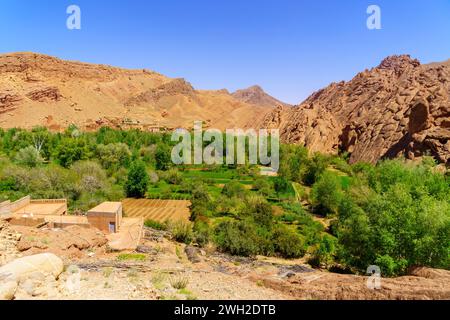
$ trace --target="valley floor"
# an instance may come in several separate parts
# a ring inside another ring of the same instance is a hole
[[[201,250],[176,243],[168,239],[164,232],[147,229],[138,249],[138,253],[125,253],[110,252],[102,239],[101,235],[94,231],[71,228],[69,233],[51,230],[39,230],[23,227],[16,227],[1,223],[0,230],[0,266],[18,257],[44,252],[53,252],[64,260],[65,270],[57,280],[37,277],[30,278],[20,284],[14,299],[97,300],[102,299],[125,300],[129,299],[148,300],[170,299],[175,300],[198,299],[202,300],[231,299],[241,300],[296,299],[302,300],[321,299],[450,299],[450,271],[421,268],[413,271],[410,276],[388,279],[381,279],[381,290],[371,290],[367,288],[367,277],[361,276],[336,274],[312,269],[301,260],[289,260],[260,257],[253,259],[233,257],[217,253],[211,249]]]

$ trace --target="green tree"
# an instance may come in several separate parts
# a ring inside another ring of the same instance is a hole
[[[369,265],[374,264],[380,266],[383,274],[389,276],[405,274],[410,266],[426,266],[442,268],[448,268],[449,264],[450,222],[450,205],[448,201],[437,199],[425,193],[417,193],[417,185],[411,186],[404,183],[395,183],[385,192],[373,195],[359,206],[346,199],[339,207],[338,237],[340,248],[340,256],[345,263],[362,271]],[[399,175],[396,179],[403,179]]]
[[[276,177],[274,181],[274,188],[277,193],[278,194],[283,193],[287,191],[289,187],[289,182],[283,177]]]
[[[32,146],[28,146],[28,147],[21,149],[16,155],[15,159],[17,163],[31,167],[35,167],[44,162],[42,161],[44,161],[39,152],[36,148]]]
[[[337,209],[342,195],[340,178],[334,174],[330,172],[325,172],[313,186],[311,193],[312,202],[315,211],[323,215],[325,215],[337,213]]]
[[[63,138],[59,143],[56,149],[55,154],[56,159],[60,165],[66,168],[70,167],[74,162],[87,159],[89,156],[89,151],[87,146],[84,140],[79,139],[75,138]]]
[[[127,180],[125,184],[125,192],[128,197],[141,198],[145,196],[149,183],[149,177],[146,170],[145,164],[141,161],[135,161],[131,164]]]
[[[316,153],[312,158],[307,161],[305,174],[303,176],[303,182],[307,185],[312,186],[320,177],[325,171],[327,169],[330,160],[329,157],[323,155],[318,153]]]
[[[120,167],[126,167],[130,161],[131,153],[128,146],[123,143],[114,143],[106,145],[101,144],[97,146],[97,152],[98,158],[104,169],[116,170]]]
[[[208,192],[207,187],[204,183],[200,182],[201,183],[196,183],[192,186],[191,193],[191,214],[190,221],[196,221],[198,217],[207,215],[214,206],[213,202]]]
[[[164,170],[162,171],[168,170],[171,165],[171,150],[169,146],[164,144],[158,144],[156,150],[155,155],[156,169],[159,170]]]

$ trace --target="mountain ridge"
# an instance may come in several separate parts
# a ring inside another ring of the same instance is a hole
[[[29,129],[36,126],[45,126],[53,130],[61,130],[73,124],[87,130],[94,130],[102,126],[109,126],[117,128],[159,128],[192,127],[195,120],[202,120],[208,125],[221,129],[238,127],[247,129],[249,120],[261,117],[269,109],[264,106],[256,106],[237,100],[224,90],[196,90],[185,79],[173,79],[156,72],[145,69],[126,69],[100,64],[95,64],[73,61],[67,61],[51,56],[27,52],[0,55],[0,128],[20,127]]]
[[[269,95],[258,85],[231,93],[226,90],[197,90],[185,79],[174,79],[146,69],[126,69],[105,65],[62,60],[51,56],[26,52],[0,55],[0,128],[20,127],[30,129],[39,125],[59,132],[73,123],[85,130],[95,130],[103,126],[125,129],[136,128],[147,130],[169,129],[178,127],[191,128],[195,120],[203,120],[206,126],[220,129],[235,128],[279,128],[283,142],[303,144],[313,152],[335,153],[349,152],[351,162],[364,161],[374,163],[381,159],[402,156],[412,159],[429,154],[444,163],[450,163],[450,60],[425,64],[407,55],[397,55],[386,57],[376,67],[362,71],[349,81],[335,82],[324,88],[315,92],[297,106],[286,104]]]
[[[280,106],[290,107],[291,105],[281,101],[266,93],[261,86],[257,85],[252,86],[245,89],[241,89],[234,92],[231,94],[238,100],[247,103],[257,105],[269,107],[275,107]]]
[[[283,142],[303,144],[313,152],[320,152],[336,154],[340,152],[348,152],[352,163],[362,161],[374,163],[381,159],[402,156],[411,159],[429,154],[435,157],[438,161],[449,164],[450,158],[450,66],[447,62],[424,65],[407,55],[396,55],[385,58],[377,67],[359,73],[351,80],[332,83],[328,86],[315,92],[299,105],[293,108],[280,107],[266,115],[260,126],[280,129]]]

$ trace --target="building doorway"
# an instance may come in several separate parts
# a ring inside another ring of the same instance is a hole
[[[116,231],[116,224],[114,222],[110,222],[109,225],[109,232],[111,233],[115,233]]]

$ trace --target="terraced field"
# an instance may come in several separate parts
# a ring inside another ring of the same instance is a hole
[[[177,221],[181,220],[185,221],[189,221],[190,215],[189,207],[191,202],[187,200],[159,200],[137,199],[126,199],[122,201],[123,205],[124,213],[126,217],[140,217],[145,219],[143,220],[152,220],[160,222],[171,221]]]

